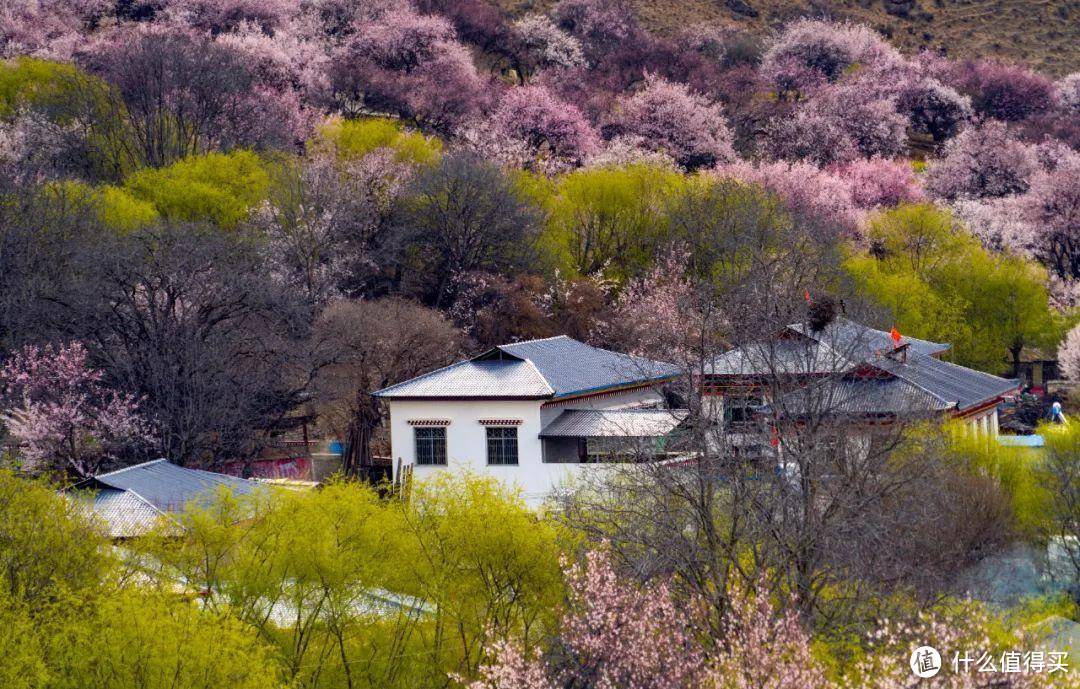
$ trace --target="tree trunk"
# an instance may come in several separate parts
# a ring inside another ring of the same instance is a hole
[[[373,463],[371,444],[372,436],[381,420],[381,412],[378,400],[365,392],[358,390],[356,410],[350,423],[347,435],[342,468],[346,477],[368,479]]]

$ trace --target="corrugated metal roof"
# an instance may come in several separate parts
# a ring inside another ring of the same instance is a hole
[[[894,346],[890,333],[863,325],[842,317],[841,316],[819,333],[815,333],[805,324],[792,324],[788,328],[814,339],[833,343],[837,348],[847,351],[851,349],[863,349],[867,353],[887,349],[891,350]],[[934,342],[902,335],[898,345],[908,345],[912,351],[931,356],[945,352],[951,348],[951,344]]]
[[[554,391],[537,369],[529,362],[514,359],[483,361],[466,360],[383,389],[374,394],[385,398],[404,397],[502,397],[545,398],[553,396]]]
[[[743,376],[767,374],[792,376],[826,374],[847,371],[858,364],[826,343],[807,339],[776,339],[753,343],[731,350],[716,358],[706,368],[706,374],[726,376]]]
[[[506,398],[554,398],[659,379],[678,374],[678,369],[672,365],[597,348],[564,336],[499,346],[478,356],[383,389],[373,394],[387,398]]]
[[[952,403],[900,378],[846,378],[838,380],[829,380],[785,395],[776,406],[784,413],[790,415],[807,414],[882,414],[915,415],[944,411],[952,407]]]
[[[882,356],[871,363],[876,366],[908,381],[944,399],[954,402],[958,409],[963,410],[976,406],[1016,389],[1019,384],[1016,380],[1006,379],[914,352],[909,352],[905,361]]]
[[[153,528],[163,516],[162,512],[133,492],[108,488],[95,491],[89,490],[74,490],[67,493],[89,518],[99,523],[110,538],[130,538],[145,534]]]
[[[934,355],[948,349],[949,345],[912,338],[902,338],[900,344],[907,351],[902,355],[894,355],[894,344],[888,333],[863,326],[843,318],[823,330],[815,332],[799,323],[788,328],[803,337],[792,339],[779,339],[750,344],[726,353],[716,359],[708,373],[719,376],[776,375],[799,375],[841,373],[866,364],[903,380],[955,408],[963,410],[985,403],[1017,388],[1017,381],[1002,378],[937,359]],[[901,398],[882,399],[881,408],[906,404]],[[903,393],[903,397],[915,402],[910,393]],[[880,395],[894,394],[882,387]]]
[[[557,397],[677,375],[680,370],[673,365],[594,347],[566,336],[548,338],[506,345],[496,348],[503,352],[531,361],[555,391]]]
[[[162,512],[179,512],[192,502],[205,502],[212,500],[217,490],[223,487],[231,490],[238,495],[248,495],[256,490],[255,484],[240,478],[175,465],[164,459],[159,459],[93,477],[73,486],[71,490],[108,488],[135,493],[146,502]]]
[[[565,410],[541,431],[540,437],[660,437],[666,435],[675,429],[687,415],[686,410],[654,410],[633,409],[629,410]]]

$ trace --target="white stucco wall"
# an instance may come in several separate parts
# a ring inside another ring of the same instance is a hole
[[[573,480],[580,472],[603,470],[596,464],[544,463],[540,430],[563,411],[569,409],[612,409],[633,407],[660,402],[662,398],[656,390],[647,387],[608,395],[545,405],[540,401],[486,400],[477,401],[455,400],[439,401],[389,400],[391,447],[395,470],[399,458],[403,465],[413,465],[414,480],[422,480],[440,471],[467,470],[477,474],[493,476],[519,488],[529,504],[538,504],[555,488]],[[522,422],[518,427],[519,465],[487,465],[486,426],[479,422],[488,419],[516,419]],[[410,421],[429,421],[446,419],[447,466],[416,465],[414,433]]]
[[[421,480],[442,471],[467,470],[477,474],[492,476],[520,489],[529,504],[537,504],[556,486],[581,469],[581,464],[543,464],[539,433],[541,429],[540,401],[422,401],[396,400],[389,403],[392,454],[396,467],[399,457],[403,465],[413,464],[413,480]],[[521,419],[518,429],[519,465],[487,465],[486,427],[480,419]],[[450,420],[446,427],[447,447],[447,466],[416,465],[414,434],[410,420],[437,420]]]

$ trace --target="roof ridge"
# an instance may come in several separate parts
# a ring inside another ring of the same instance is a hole
[[[123,473],[127,471],[162,462],[168,462],[167,458],[163,457],[132,465],[115,470],[102,474],[95,475],[87,478],[99,479]]]
[[[543,338],[536,338],[498,345],[495,346],[496,349],[501,349],[504,347],[514,346],[558,339],[566,339],[570,340],[591,346],[586,343],[579,341],[565,334],[560,334]]]
[[[125,493],[129,493],[158,513],[163,516],[167,516],[165,511],[156,506],[156,505],[134,490],[125,488],[123,489],[111,488],[114,490],[118,490]]]
[[[526,364],[531,367],[534,372],[538,375],[552,395],[556,395],[556,391],[550,380],[545,376],[543,374],[532,360],[527,357],[523,357],[522,361]]]
[[[959,406],[960,400],[951,400],[944,397],[904,374],[903,366],[895,370],[887,370],[888,373],[939,400],[944,403]],[[906,354],[907,357],[914,357],[916,360],[920,358],[933,361],[940,362],[941,360],[909,348]],[[907,365],[907,361],[898,361],[889,357],[887,353],[877,351],[874,355],[880,359],[887,359],[892,362]],[[954,364],[952,365],[969,370],[974,370]]]

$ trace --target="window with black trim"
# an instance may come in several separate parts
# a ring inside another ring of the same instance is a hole
[[[487,461],[489,465],[518,465],[518,436],[516,427],[486,427],[487,445]]]
[[[417,465],[446,465],[446,427],[415,427],[414,431],[415,443],[415,461]]]

